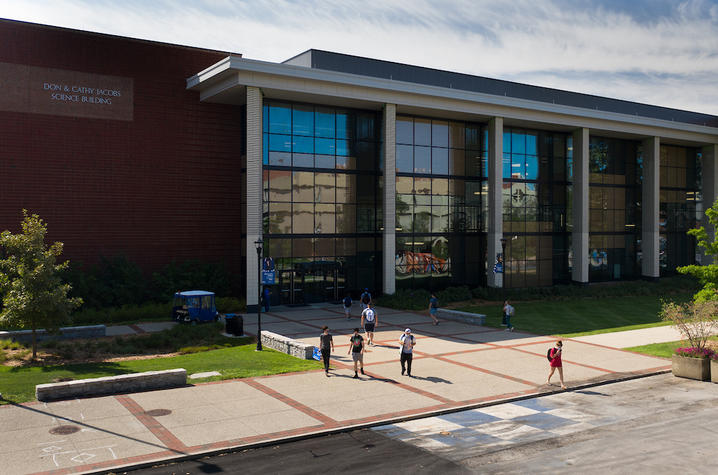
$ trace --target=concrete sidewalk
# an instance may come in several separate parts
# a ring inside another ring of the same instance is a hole
[[[348,336],[360,320],[356,316],[347,322],[340,308],[321,307],[276,310],[263,315],[263,329],[317,344],[321,326],[330,326],[336,346],[331,377],[326,377],[323,370],[201,384],[176,389],[49,403],[36,403],[0,406],[0,465],[7,474],[46,473],[72,473],[101,470],[284,439],[352,427],[391,421],[513,398],[556,391],[558,387],[544,384],[549,370],[545,352],[553,343],[553,338],[445,321],[434,327],[427,315],[378,308],[377,346],[371,347],[365,356],[366,375],[355,381],[348,351]],[[669,370],[668,360],[644,356],[577,339],[565,339],[563,361],[568,387]],[[411,328],[417,339],[412,378],[400,374],[398,338],[406,326]],[[256,326],[247,319],[245,332],[256,332]]]

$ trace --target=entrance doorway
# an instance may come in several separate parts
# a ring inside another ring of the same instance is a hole
[[[296,270],[280,270],[279,275],[280,301],[281,305],[303,305],[305,302],[304,290],[305,286],[305,277],[304,272]]]

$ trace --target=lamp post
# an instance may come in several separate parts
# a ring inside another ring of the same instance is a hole
[[[257,280],[258,289],[257,296],[258,294],[257,309],[257,342],[256,351],[262,351],[261,334],[261,301],[262,289],[261,291],[262,283],[261,277],[262,261],[262,250],[263,242],[260,237],[258,240],[254,242],[257,252],[258,265]]]

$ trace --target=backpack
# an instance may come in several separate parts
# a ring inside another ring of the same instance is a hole
[[[368,304],[370,301],[370,294],[366,293],[364,293],[361,298],[363,303]]]
[[[351,298],[348,295],[344,300],[344,306],[347,307],[351,306],[352,302]]]
[[[551,352],[553,348],[549,348],[546,355],[549,362],[551,362],[553,358],[551,356]]]

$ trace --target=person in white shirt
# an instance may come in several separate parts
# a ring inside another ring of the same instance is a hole
[[[376,312],[373,307],[373,303],[369,302],[367,308],[363,310],[361,317],[361,324],[364,328],[367,335],[367,344],[373,346],[374,331],[376,326],[378,326],[378,320]]]
[[[503,308],[503,312],[505,317],[506,325],[507,326],[506,331],[514,332],[514,328],[511,324],[511,317],[514,315],[515,311],[514,307],[510,304],[509,300],[506,300]]]
[[[401,349],[400,359],[401,367],[401,374],[404,375],[406,371],[408,376],[411,377],[411,371],[413,356],[413,348],[415,345],[415,339],[408,327],[400,337]]]

